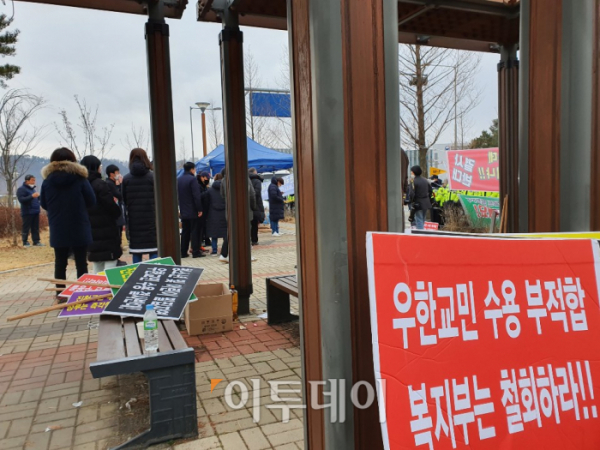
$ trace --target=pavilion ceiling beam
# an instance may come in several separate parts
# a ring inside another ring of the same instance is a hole
[[[504,4],[493,4],[487,1],[481,2],[480,1],[474,2],[463,0],[400,0],[399,3],[420,5],[423,6],[430,6],[440,8],[487,14],[505,17],[509,18],[513,18],[520,8],[519,5],[508,6]]]
[[[435,5],[427,5],[422,7],[422,8],[399,19],[398,24],[398,26],[401,26],[409,22],[425,13],[430,10],[436,7]]]
[[[400,44],[423,45],[427,46],[461,50],[473,51],[491,53],[500,53],[500,47],[497,43],[465,39],[436,36],[428,36],[407,32],[399,32],[398,35]]]
[[[72,7],[87,9],[99,10],[122,13],[142,15],[147,16],[148,12],[147,4],[133,0],[16,0],[21,2],[34,3]],[[164,7],[163,9],[165,18],[180,19],[185,9],[188,2],[187,0],[163,0]]]
[[[417,44],[467,50],[498,53],[499,44],[510,45],[518,43],[518,17],[520,13],[520,5],[513,2],[508,3],[474,0],[397,0],[399,15],[397,21],[401,37],[399,43]],[[223,13],[218,12],[227,9],[238,13],[239,25],[282,30],[287,30],[287,21],[284,8],[279,4],[280,0],[240,0],[234,4],[232,0],[198,0],[197,9],[197,20],[203,22],[223,22]]]

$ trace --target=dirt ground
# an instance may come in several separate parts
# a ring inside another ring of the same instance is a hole
[[[54,261],[54,254],[53,250],[49,245],[49,230],[40,231],[41,242],[46,245],[43,247],[33,247],[24,248],[19,237],[19,244],[16,248],[12,244],[12,239],[6,238],[0,240],[0,272],[8,270],[37,265],[39,264],[50,263]]]
[[[22,246],[20,236],[18,246],[14,247],[11,238],[6,238],[0,239],[0,272],[42,264],[54,262],[54,254],[53,250],[49,245],[49,230],[47,229],[40,232],[41,242],[46,245],[43,247],[30,247],[26,248]],[[271,231],[268,225],[262,225],[258,231],[262,233],[270,233]],[[293,218],[286,217],[283,222],[294,222]],[[126,250],[127,242],[124,237],[122,247]]]

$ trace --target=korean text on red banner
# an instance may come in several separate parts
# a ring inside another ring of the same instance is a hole
[[[451,190],[464,190],[494,192],[499,192],[499,157],[498,148],[490,148],[488,149],[458,150],[452,150],[446,152],[448,160],[449,174],[449,186]]]
[[[600,260],[598,242],[590,240],[505,240],[478,238],[440,237],[369,233],[367,239],[369,280],[375,376],[386,389],[378,389],[385,449],[529,449],[538,448],[557,449],[576,448],[580,450],[600,448],[600,327],[599,286]],[[429,258],[441,248],[453,258],[450,263]]]

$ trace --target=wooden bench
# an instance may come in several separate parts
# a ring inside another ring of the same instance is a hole
[[[297,279],[294,275],[269,278],[266,279],[267,295],[267,307],[268,323],[271,325],[285,323],[298,320],[298,315],[290,314],[290,295],[298,297],[298,290]]]
[[[152,355],[145,355],[143,344],[138,335],[136,323],[142,319],[122,318],[117,316],[101,315],[98,338],[97,361],[89,365],[94,378],[141,372],[147,377],[149,384],[150,414],[150,429],[116,448],[120,449],[131,448],[144,448],[149,445],[175,439],[194,437],[198,436],[195,371],[195,359],[194,350],[187,345],[174,322],[169,320],[159,321],[159,351]]]

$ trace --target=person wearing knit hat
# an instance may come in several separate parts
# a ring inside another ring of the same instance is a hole
[[[96,204],[87,208],[91,226],[93,242],[88,246],[88,260],[93,263],[93,272],[97,273],[117,266],[117,260],[122,256],[121,237],[117,224],[122,215],[122,211],[108,184],[101,177],[101,162],[96,156],[88,155],[81,160],[81,165],[87,168],[88,174],[88,180],[94,192],[96,199]]]
[[[421,166],[416,165],[411,168],[412,185],[415,187],[412,190],[411,200],[412,208],[415,212],[416,229],[424,229],[426,213],[432,206],[431,202],[432,188],[429,182],[425,179],[421,177],[422,171]]]

